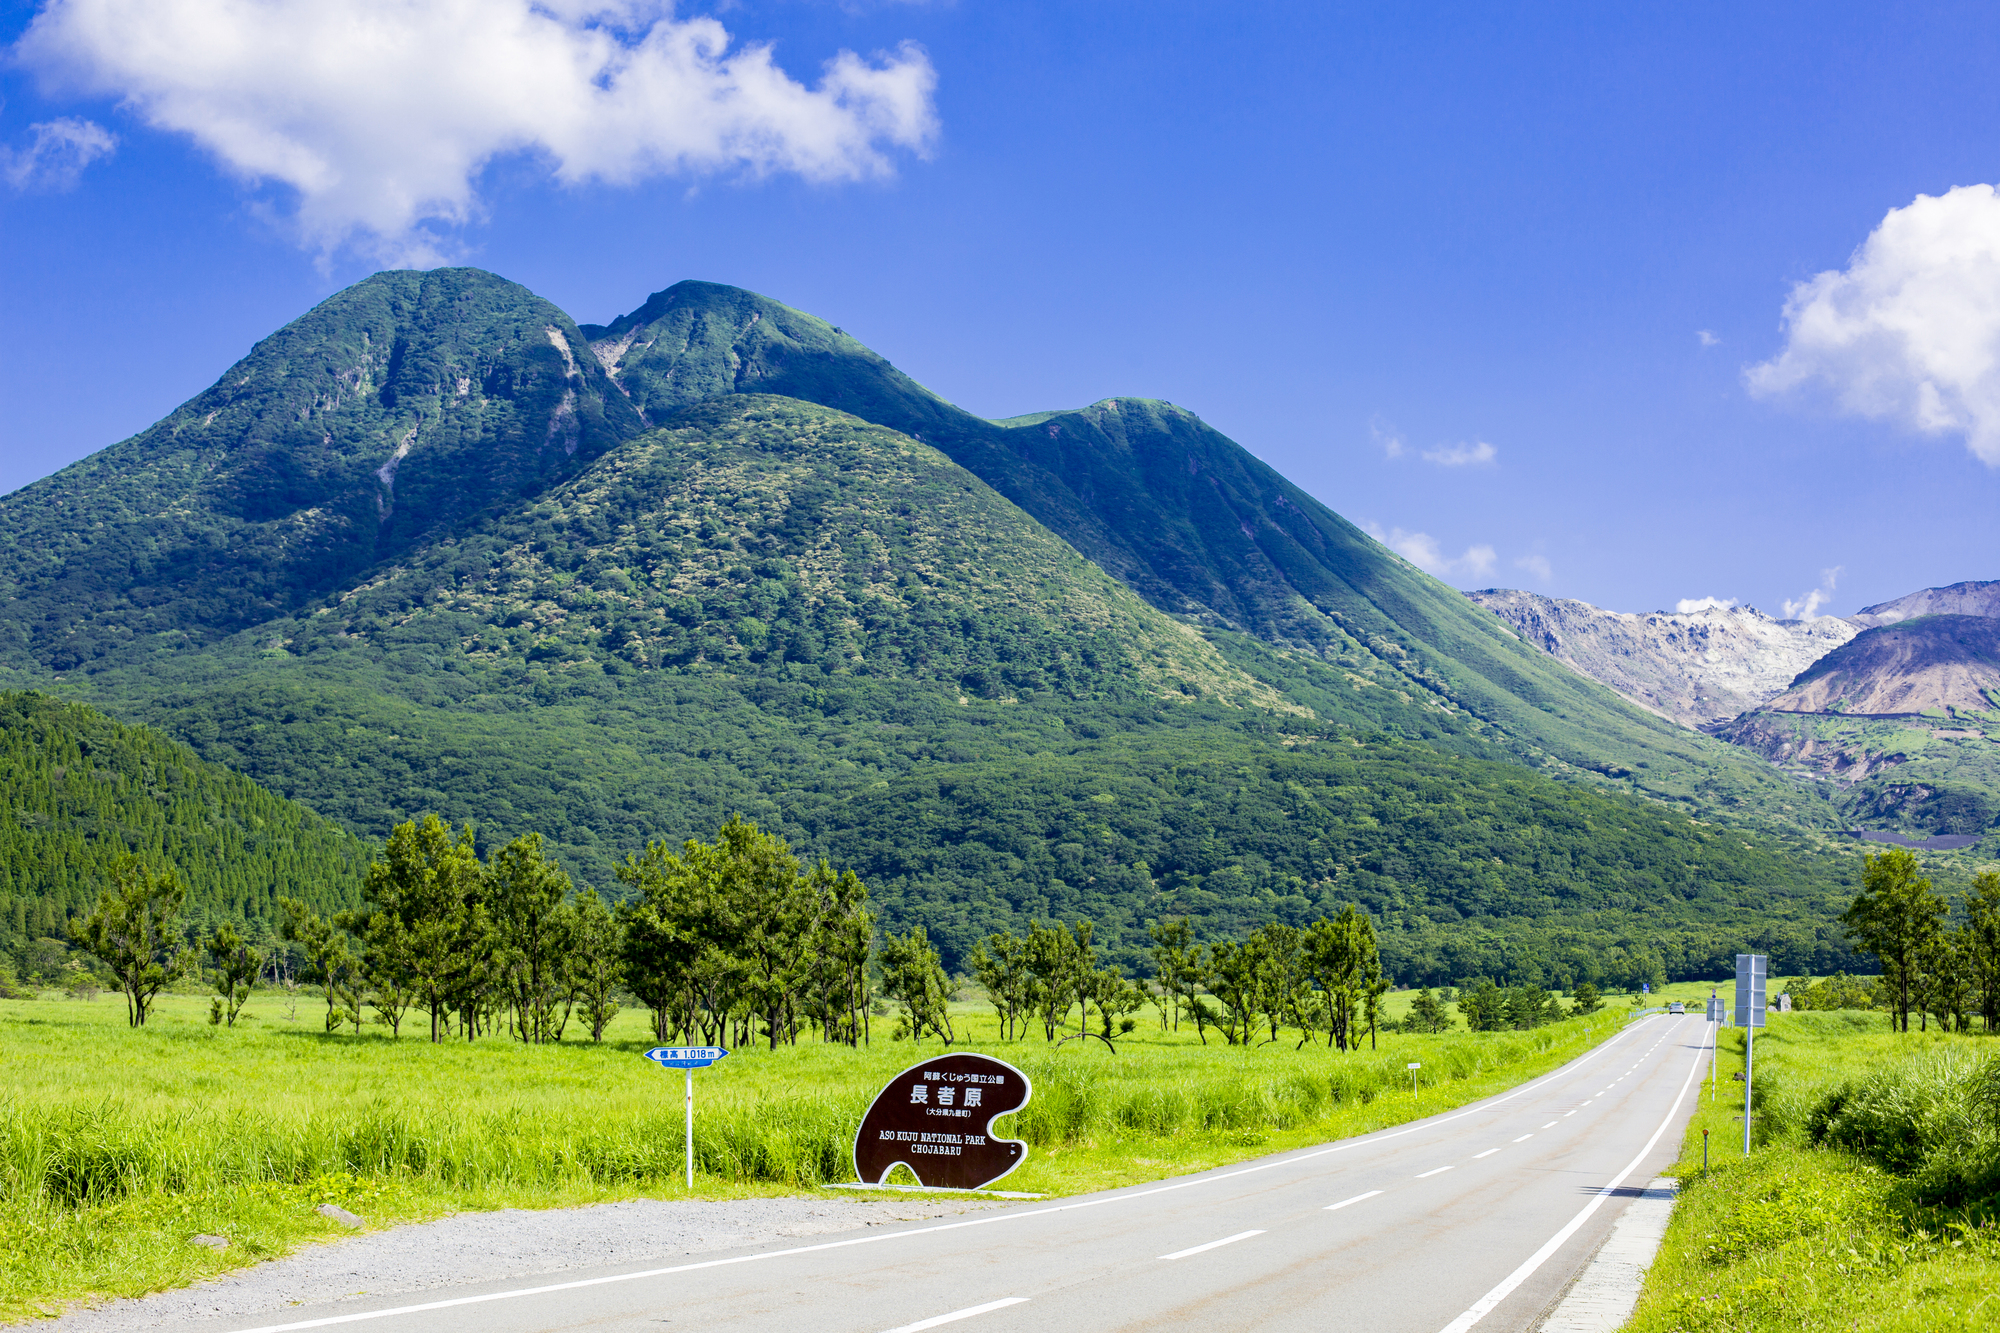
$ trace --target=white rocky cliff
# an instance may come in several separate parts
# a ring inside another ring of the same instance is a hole
[[[1492,589],[1469,593],[1469,598],[1497,615],[1526,640],[1645,708],[1691,727],[1712,728],[1781,695],[1803,670],[1859,633],[1861,626],[1833,616],[1802,620],[1776,620],[1751,607],[1710,608],[1691,612],[1620,613],[1575,600],[1552,598],[1518,590]],[[1869,609],[1883,612],[1899,603]]]

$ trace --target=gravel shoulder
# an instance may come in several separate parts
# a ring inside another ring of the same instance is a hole
[[[799,1197],[706,1202],[638,1200],[551,1211],[506,1210],[463,1214],[329,1242],[184,1289],[116,1301],[23,1326],[55,1333],[126,1333],[131,1330],[176,1328],[279,1312],[297,1305],[430,1291],[447,1286],[625,1264],[635,1265],[795,1238],[820,1236],[1007,1206],[994,1201],[966,1202],[913,1198],[843,1199]]]

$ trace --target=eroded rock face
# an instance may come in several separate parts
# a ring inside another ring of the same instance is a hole
[[[2000,620],[1984,615],[1932,615],[1872,628],[1820,660],[1800,675],[1792,687],[1766,705],[1771,711],[1872,716],[1906,716],[1933,710],[1985,713],[2000,696]]]
[[[1848,619],[1865,628],[1893,624],[1918,617],[1934,615],[2000,617],[2000,581],[1965,581],[1956,584],[1926,589],[1886,602],[1864,608]]]
[[[1490,589],[1467,594],[1475,602],[1496,614],[1524,638],[1642,707],[1691,727],[1712,727],[1762,705],[1784,692],[1802,671],[1858,634],[1858,627],[1843,619],[1777,620],[1751,607],[1718,608],[1686,613],[1619,613],[1574,600],[1553,598],[1518,590]]]

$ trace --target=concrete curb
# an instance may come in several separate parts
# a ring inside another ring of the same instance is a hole
[[[1550,1311],[1535,1327],[1536,1333],[1612,1333],[1631,1319],[1646,1273],[1656,1255],[1673,1210],[1678,1181],[1663,1176],[1650,1182],[1619,1216],[1609,1234]]]

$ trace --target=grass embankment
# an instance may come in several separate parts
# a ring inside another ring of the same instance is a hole
[[[410,1035],[325,1036],[304,1004],[290,1024],[265,1000],[258,1021],[233,1030],[208,1026],[202,1001],[167,996],[146,1030],[129,1030],[116,1000],[0,1002],[0,1320],[22,1317],[74,1298],[163,1290],[342,1232],[311,1209],[335,1202],[379,1225],[468,1209],[562,1206],[630,1196],[683,1197],[681,1080],[637,1058],[648,1044],[640,1015],[622,1015],[604,1046],[572,1042],[532,1049],[498,1038],[435,1047]],[[995,1042],[991,1020],[961,1014],[975,1048],[1019,1064],[1035,1082],[1031,1106],[995,1128],[1032,1144],[1029,1162],[1004,1182],[1011,1189],[1060,1195],[1139,1182],[1377,1129],[1488,1095],[1550,1069],[1618,1028],[1622,1009],[1522,1033],[1383,1036],[1379,1050],[1345,1055],[1291,1043],[1234,1049],[1147,1029],[1121,1039],[1115,1056],[1096,1043]],[[892,1074],[939,1046],[883,1041],[860,1051],[811,1043],[777,1051],[743,1051],[697,1076],[697,1197],[789,1193],[852,1177],[851,1138],[867,1103]],[[204,1232],[231,1239],[221,1254],[189,1242]],[[1413,1098],[1405,1063],[1422,1061],[1421,1091]]]
[[[1712,1101],[1707,1087],[1672,1174],[1682,1180],[1681,1195],[1658,1258],[1650,1272],[1630,1333],[1837,1329],[1923,1332],[2000,1326],[2000,1231],[1994,1227],[1994,1200],[1966,1153],[1991,1163],[1997,1126],[1976,1092],[1981,1071],[2000,1051],[2000,1042],[1981,1035],[1895,1034],[1881,1012],[1775,1013],[1756,1041],[1752,1154],[1742,1155],[1742,1033],[1724,1031]],[[1709,1130],[1709,1168],[1702,1167],[1702,1130]],[[1847,1088],[1844,1108],[1829,1097]]]

